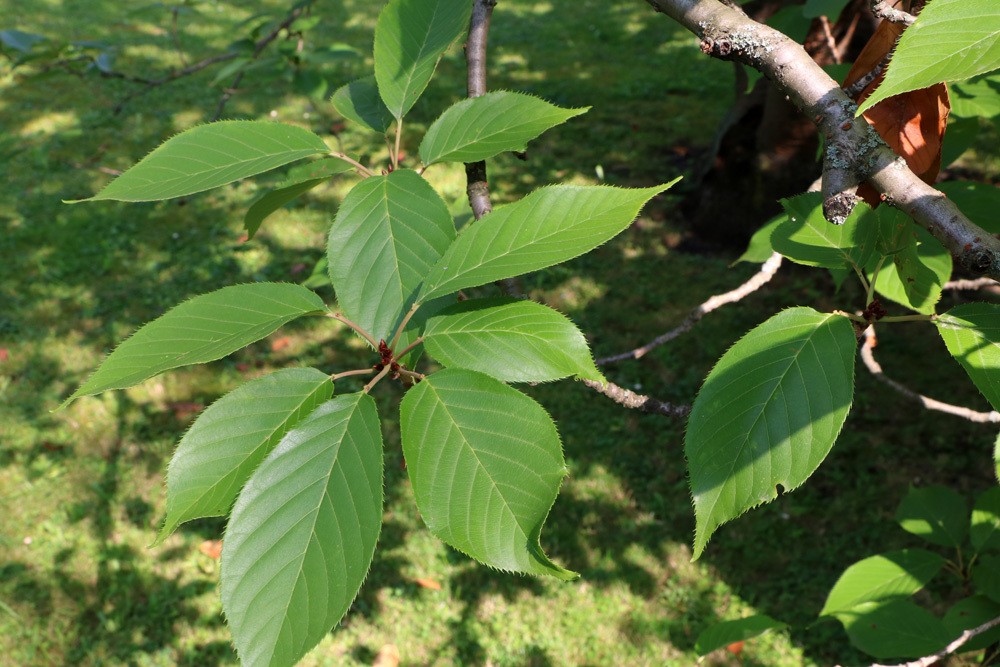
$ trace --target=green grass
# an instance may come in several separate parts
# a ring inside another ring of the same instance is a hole
[[[205,405],[246,379],[294,363],[334,370],[370,363],[355,340],[327,324],[292,325],[224,361],[169,373],[130,390],[80,400],[63,412],[51,412],[121,338],[184,298],[239,281],[303,279],[322,253],[326,228],[351,179],[313,192],[299,207],[277,213],[252,243],[240,243],[242,212],[273,176],[200,195],[181,203],[63,205],[60,200],[87,197],[165,138],[211,116],[220,92],[207,72],[152,90],[113,115],[114,106],[135,87],[123,81],[59,74],[26,81],[6,71],[0,79],[0,149],[8,175],[0,199],[0,347],[8,352],[0,372],[0,665],[211,665],[235,663],[217,597],[218,563],[198,550],[203,541],[221,538],[222,520],[193,522],[155,549],[149,549],[164,509],[162,476],[173,447],[198,405]],[[970,496],[990,483],[991,431],[946,417],[920,413],[861,373],[855,408],[830,458],[803,488],[722,528],[697,564],[689,561],[693,522],[682,451],[682,423],[628,411],[570,381],[529,389],[559,421],[571,472],[541,538],[548,553],[584,576],[573,584],[498,574],[445,547],[422,528],[402,466],[396,424],[397,389],[377,392],[388,437],[385,524],[371,573],[346,620],[304,662],[308,665],[370,664],[384,644],[398,645],[404,664],[583,665],[691,665],[697,633],[717,620],[763,611],[795,626],[749,643],[741,660],[717,654],[707,664],[786,665],[864,662],[835,623],[810,624],[843,567],[873,552],[915,544],[891,519],[908,483],[948,482]],[[530,91],[561,105],[594,107],[531,145],[527,162],[503,155],[490,165],[495,199],[511,200],[542,184],[564,181],[646,186],[673,178],[687,167],[670,148],[707,145],[730,97],[729,68],[702,57],[693,39],[642,3],[586,1],[566,5],[512,0],[498,5],[491,37],[491,87]],[[590,255],[523,280],[532,297],[564,310],[589,334],[598,357],[633,347],[668,329],[705,298],[745,280],[753,267],[726,268],[732,257],[684,254],[673,249],[683,226],[675,193],[656,201],[630,230]],[[836,299],[824,276],[791,268],[739,306],[713,313],[693,332],[637,362],[608,369],[610,379],[670,401],[689,402],[714,361],[743,332],[788,304],[848,308],[858,297],[848,286]],[[178,64],[165,12],[130,13],[111,0],[47,0],[28,13],[17,0],[0,0],[1,26],[70,39],[100,39],[119,46],[117,68],[152,76]],[[336,136],[345,151],[384,160],[385,147],[342,122],[328,105],[295,94],[281,69],[254,72],[228,107],[227,117],[275,118]],[[887,369],[915,387],[957,402],[985,406],[931,332],[908,324],[883,333],[880,355]],[[319,4],[323,22],[307,37],[352,45],[363,55],[329,64],[325,73],[335,85],[366,74],[377,3],[333,0]],[[221,51],[236,37],[239,22],[261,11],[283,11],[278,0],[196,3],[197,17],[181,16],[181,43],[190,60]],[[422,127],[464,92],[462,52],[450,51],[409,123],[406,146],[414,153]],[[436,165],[426,173],[459,214],[466,209],[462,170]],[[291,344],[275,352],[269,344],[283,335]],[[440,591],[419,586],[420,577],[441,583]]]

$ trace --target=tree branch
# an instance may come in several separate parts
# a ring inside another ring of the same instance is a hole
[[[692,329],[697,322],[706,314],[724,305],[736,302],[758,289],[771,280],[782,263],[782,256],[774,252],[769,259],[763,264],[758,272],[740,286],[728,292],[713,296],[694,309],[677,327],[657,337],[645,345],[623,353],[602,358],[596,361],[596,365],[604,365],[630,359],[640,359],[653,349],[670,341]]]
[[[468,38],[465,48],[465,54],[467,62],[467,94],[469,98],[479,97],[487,93],[486,78],[487,46],[491,17],[497,0],[474,0]],[[466,164],[467,186],[467,195],[476,221],[492,211],[485,160]]]
[[[892,8],[887,0],[871,0],[870,7],[873,14],[877,17],[895,23],[902,23],[908,26],[913,24],[917,17],[905,11]]]
[[[610,398],[617,403],[627,408],[636,409],[649,413],[661,414],[672,417],[684,417],[691,411],[691,405],[675,405],[657,400],[648,396],[639,394],[610,382],[605,384],[592,380],[584,379],[583,384]]]
[[[952,654],[973,638],[994,628],[1000,626],[1000,616],[978,626],[965,631],[956,639],[939,652],[916,660],[896,665],[891,665],[872,664],[871,667],[929,667],[947,656]]]
[[[873,350],[877,340],[870,326],[862,334],[863,342],[859,352],[861,358],[865,366],[875,378],[901,394],[919,403],[926,409],[938,411],[960,417],[976,423],[1000,423],[1000,413],[995,411],[987,412],[980,412],[971,409],[942,402],[922,395],[914,391],[885,375],[880,365],[874,357]]]
[[[836,154],[829,156],[833,167],[853,170],[860,182],[866,180],[892,204],[902,210],[941,241],[962,267],[972,273],[1000,280],[1000,242],[970,221],[945,195],[926,184],[908,168],[905,161],[894,153],[863,118],[854,118],[858,107],[813,60],[800,45],[778,31],[749,19],[743,12],[714,0],[646,0],[654,9],[671,17],[699,37],[703,52],[724,59],[734,59],[760,70],[801,110],[816,123],[825,136],[827,147],[836,147]]]

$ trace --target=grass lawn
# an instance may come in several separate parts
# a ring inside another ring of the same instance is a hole
[[[126,81],[61,73],[27,81],[0,68],[0,151],[6,174],[0,208],[0,665],[220,665],[236,663],[217,597],[218,561],[206,553],[223,532],[223,520],[195,521],[150,550],[164,508],[163,473],[178,438],[201,408],[249,378],[291,365],[313,365],[332,372],[371,363],[357,340],[329,322],[291,325],[223,361],[164,374],[133,389],[79,400],[64,411],[52,412],[121,338],[183,299],[230,284],[261,280],[302,281],[322,254],[333,210],[354,181],[348,176],[270,218],[255,241],[242,243],[241,213],[278,174],[197,195],[181,202],[64,205],[60,200],[87,197],[167,137],[211,117],[221,93],[213,68],[136,96],[116,115],[114,106],[137,87]],[[761,612],[794,625],[748,643],[740,657],[723,652],[708,657],[706,665],[816,665],[865,663],[836,623],[811,623],[843,567],[872,553],[918,544],[892,521],[896,506],[910,484],[946,483],[971,496],[991,485],[992,431],[953,418],[923,413],[860,373],[854,410],[831,456],[803,488],[720,529],[702,559],[690,563],[693,522],[679,421],[627,411],[571,380],[528,389],[558,420],[570,473],[541,537],[548,554],[583,577],[571,584],[495,573],[444,546],[423,528],[414,506],[396,435],[398,389],[375,391],[387,433],[385,522],[371,573],[345,620],[303,662],[307,665],[369,665],[387,643],[397,646],[404,665],[692,665],[696,635],[713,622]],[[638,186],[664,182],[692,168],[686,149],[706,146],[731,97],[731,69],[702,56],[694,39],[641,2],[503,0],[496,9],[490,43],[491,88],[529,91],[561,105],[594,107],[531,145],[526,162],[504,155],[490,163],[495,200],[511,200],[540,185],[565,181]],[[655,201],[629,230],[591,255],[523,279],[530,296],[564,311],[588,333],[597,357],[629,349],[672,327],[696,304],[745,280],[756,267],[730,264],[733,256],[679,253],[679,193]],[[828,309],[857,303],[852,284],[836,295],[826,276],[786,266],[771,285],[738,305],[712,314],[693,332],[643,359],[607,369],[611,380],[674,402],[690,402],[712,364],[743,332],[784,307],[800,303]],[[174,43],[168,9],[101,0],[0,1],[0,29],[14,28],[66,40],[98,40],[118,46],[115,68],[152,78],[184,63]],[[367,161],[384,161],[385,146],[343,122],[328,104],[297,93],[284,68],[262,68],[248,75],[224,116],[277,119],[311,128]],[[936,397],[985,409],[983,401],[928,326],[897,326],[881,335],[880,356],[887,372]],[[320,0],[309,40],[336,43],[341,54],[322,70],[334,86],[370,73],[372,31],[380,2]],[[248,29],[241,23],[261,13],[282,14],[287,4],[276,0],[203,0],[179,18],[178,42],[188,62],[222,51]],[[464,93],[464,59],[456,46],[407,122],[406,144],[413,153],[425,124]],[[460,216],[467,211],[462,170],[436,165],[426,173]],[[927,603],[962,595],[944,585]]]

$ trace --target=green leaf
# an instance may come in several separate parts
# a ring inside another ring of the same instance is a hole
[[[197,193],[265,172],[311,155],[327,153],[329,149],[320,137],[307,130],[286,124],[260,121],[221,121],[192,128],[166,141],[91,198],[79,201],[113,200],[137,202],[168,199]]]
[[[589,107],[573,109],[564,109],[533,96],[517,92],[499,91],[458,102],[445,111],[428,129],[419,148],[420,157],[425,165],[441,162],[473,162],[487,159],[503,152],[526,150],[527,143],[547,130],[587,111]]]
[[[227,287],[191,299],[176,306],[157,319],[146,324],[118,346],[89,378],[59,407],[64,407],[78,397],[96,394],[106,390],[130,387],[166,370],[216,360],[265,337],[284,324],[303,315],[324,311],[326,306],[316,294],[298,285],[281,283],[254,283]]]
[[[385,105],[380,97],[374,74],[357,80],[340,87],[332,96],[330,101],[339,114],[379,134],[386,134],[394,119],[392,114]]]
[[[472,3],[465,0],[390,0],[379,16],[376,27],[374,46],[375,76],[380,94],[390,112],[396,119],[400,119],[410,110],[429,82],[438,61],[447,48],[460,37],[468,26]]]
[[[978,118],[966,118],[957,116],[952,113],[949,120],[942,148],[941,165],[944,169],[951,166],[975,144],[980,133],[980,123]],[[942,184],[936,184],[936,188]]]
[[[883,82],[858,109],[858,115],[885,99],[908,91],[922,89],[943,81],[959,81],[997,69],[1000,65],[1000,9],[995,0],[932,0],[921,11],[915,23],[905,30],[897,45]]]
[[[446,369],[428,376],[405,394],[401,407],[401,435],[407,468],[421,516],[431,532],[451,546],[492,567],[503,570],[573,579],[579,576],[554,564],[542,551],[539,540],[541,529],[567,472],[556,427],[544,409],[527,396],[486,375],[463,369]]]
[[[994,462],[996,478],[1000,481],[1000,435],[998,435],[994,445]]]
[[[694,403],[688,424],[685,445],[696,518],[694,558],[699,557],[716,528],[750,509],[777,497],[777,484],[788,492],[803,483],[827,456],[843,425],[852,401],[856,340],[851,322],[843,316],[819,313],[809,308],[801,307],[782,311],[748,333],[723,355],[706,379]]]
[[[287,434],[253,474],[237,500],[224,537],[221,561],[221,593],[223,607],[242,665],[292,666],[343,618],[368,572],[381,526],[383,498],[382,443],[374,400],[363,393],[344,395],[323,404]]]
[[[455,238],[454,224],[446,205],[434,189],[416,171],[398,170],[387,175],[366,178],[350,191],[342,203],[329,233],[328,244],[329,272],[341,307],[345,315],[373,335],[376,340],[389,337],[406,309],[412,304],[417,290],[424,278]]]
[[[594,364],[587,342],[577,327],[563,315],[546,306],[528,301],[507,299],[481,299],[462,302],[444,309],[429,320],[424,335],[427,351],[446,366],[480,371],[505,382],[539,382],[559,379],[571,375],[603,382],[604,378]]]
[[[1000,487],[992,487],[979,496],[973,509],[969,533],[973,547],[979,552],[985,549],[1000,549]]]
[[[899,599],[886,602],[870,602],[838,615],[853,645],[868,654],[877,658],[913,658],[933,654],[945,647],[952,638],[943,621],[909,600]]]
[[[786,624],[763,614],[759,614],[739,619],[719,622],[702,631],[697,638],[694,649],[699,656],[704,656],[713,651],[739,641],[744,641],[758,636],[770,630],[785,628]]]
[[[770,258],[774,251],[771,240],[771,236],[774,230],[780,225],[789,219],[787,214],[780,214],[767,222],[753,234],[747,248],[744,252],[734,263],[742,262],[761,263],[765,262]]]
[[[920,590],[939,572],[945,563],[945,559],[937,554],[923,549],[905,549],[866,558],[848,567],[830,591],[820,616],[829,616],[849,612],[866,603],[881,602],[908,597]]]
[[[906,307],[923,314],[933,314],[941,295],[942,287],[951,275],[953,267],[953,260],[947,250],[925,229],[905,220],[903,224],[907,231],[908,243],[892,256],[892,263],[883,264],[876,281],[876,291],[883,296]]]
[[[789,219],[776,227],[771,235],[771,242],[775,250],[792,261],[803,265],[836,269],[850,268],[854,265],[864,267],[875,252],[878,236],[877,225],[865,223],[872,219],[870,207],[863,203],[859,203],[843,225],[833,225],[822,216],[822,193],[806,193],[795,197],[781,200]]]
[[[352,165],[338,158],[325,158],[290,169],[285,180],[275,189],[269,192],[253,203],[244,216],[244,227],[247,231],[249,238],[253,238],[263,221],[270,215],[286,204],[308,191],[323,183],[333,176],[352,170]]]
[[[947,487],[935,485],[923,488],[911,488],[897,510],[896,519],[903,529],[931,543],[947,547],[960,547],[964,541],[969,527],[969,512],[965,501],[959,493]]]
[[[952,638],[956,638],[966,630],[975,628],[995,618],[1000,616],[1000,603],[995,602],[984,596],[976,595],[961,600],[951,607],[945,615],[944,623]],[[1000,627],[997,627],[973,638],[959,648],[957,652],[964,652],[981,650],[1000,640]]]
[[[957,306],[937,318],[935,322],[949,352],[965,369],[973,382],[994,408],[1000,411],[1000,305],[986,303],[970,303]]]
[[[537,270],[574,258],[606,242],[632,223],[642,206],[656,194],[664,191],[680,179],[676,179],[667,184],[643,189],[626,189],[602,186],[551,186],[536,190],[519,201],[498,208],[474,224],[466,227],[428,275],[419,298],[423,300]]]
[[[995,602],[1000,603],[1000,556],[993,554],[980,555],[980,557],[973,569],[972,578],[976,591],[986,596]]]
[[[1000,188],[990,184],[967,181],[951,181],[934,185],[950,198],[971,221],[978,225],[988,232],[994,234],[1000,233],[1000,218],[996,215],[1000,207]]]
[[[161,543],[180,524],[193,519],[227,514],[250,475],[286,432],[332,395],[333,385],[328,375],[310,367],[281,370],[246,383],[216,401],[199,416],[181,440],[168,468],[166,519],[154,545]]]
[[[964,119],[993,118],[1000,116],[1000,74],[992,74],[976,77],[965,82],[949,86],[950,90],[951,116]]]

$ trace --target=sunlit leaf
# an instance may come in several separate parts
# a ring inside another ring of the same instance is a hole
[[[135,202],[168,199],[204,191],[264,172],[312,155],[327,153],[329,149],[320,137],[309,131],[292,125],[260,121],[222,121],[195,127],[169,139],[110,183],[96,195],[83,201],[114,200]]]
[[[523,300],[501,299],[480,299],[467,301],[445,308],[429,319],[424,335],[425,343],[430,354],[447,366],[476,370],[506,382],[535,382],[553,380],[572,375],[603,382],[603,377],[594,364],[587,342],[577,327],[563,315],[543,305]]]
[[[498,90],[479,97],[462,100],[449,108],[428,128],[419,149],[421,159],[426,166],[440,161],[461,162],[473,162],[489,158],[503,152],[526,150],[527,143],[549,129],[587,111],[589,107],[574,109],[564,109],[527,94]]]
[[[835,269],[849,268],[853,266],[864,267],[875,252],[878,236],[876,224],[864,224],[871,219],[871,208],[860,202],[843,225],[835,225],[825,219],[822,210],[822,193],[807,193],[781,201],[788,217],[772,231],[770,239],[773,249],[797,264]]]
[[[759,614],[735,620],[723,621],[715,624],[700,633],[695,643],[695,651],[699,656],[703,656],[713,651],[736,642],[741,642],[760,635],[770,630],[785,628],[786,624],[763,614]]]
[[[571,579],[578,575],[556,565],[541,550],[539,534],[567,471],[556,427],[544,409],[524,394],[482,373],[461,369],[448,369],[432,374],[407,392],[402,403],[400,424],[404,454],[418,509],[425,523],[437,537],[479,561],[497,569]]]
[[[323,638],[346,613],[370,567],[382,519],[383,489],[382,443],[375,403],[366,393],[343,395],[321,405],[287,434],[251,476],[236,502],[224,537],[221,567],[222,604],[242,665],[292,666]]]
[[[963,366],[973,382],[994,408],[1000,411],[1000,306],[988,303],[970,303],[957,306],[937,318],[936,322],[939,332],[952,356]]]
[[[896,519],[903,529],[934,544],[949,547],[960,547],[963,543],[969,527],[969,511],[965,501],[959,493],[947,487],[937,485],[923,488],[911,488],[901,503],[896,514]]]
[[[410,306],[422,281],[455,238],[454,224],[446,205],[437,193],[422,177],[412,170],[397,170],[386,176],[372,176],[359,183],[344,198],[330,231],[328,241],[328,267],[342,313],[378,338],[389,338],[405,310]]]
[[[64,402],[63,406],[81,396],[92,395],[106,390],[130,387],[168,369],[216,360],[265,337],[284,324],[303,315],[324,311],[326,306],[316,294],[301,286],[282,283],[255,283],[231,286],[193,298],[176,306],[160,317],[142,327],[117,347],[91,376]]]
[[[907,549],[882,554],[866,558],[852,565],[842,574],[829,593],[820,615],[827,616],[848,612],[865,603],[880,602],[908,597],[920,590],[941,570],[945,563],[945,558],[924,549]]]
[[[228,514],[240,490],[257,466],[287,432],[321,403],[329,399],[334,389],[328,375],[312,368],[295,368],[282,370],[246,383],[216,401],[199,416],[181,440],[168,468],[166,520],[156,542],[161,543],[179,524],[193,519]]]
[[[750,331],[723,355],[706,379],[694,403],[688,423],[685,445],[696,518],[694,557],[699,557],[716,527],[777,496],[779,484],[786,492],[798,487],[813,473],[829,452],[842,427],[852,402],[856,339],[850,321],[843,316],[819,313],[807,307],[787,309]]]
[[[644,204],[679,180],[651,188],[629,189],[600,186],[552,186],[539,189],[518,201],[498,208],[473,225],[467,226],[429,273],[419,297],[423,300],[537,270],[574,258],[606,242],[631,224]]]
[[[986,549],[1000,549],[1000,487],[992,487],[979,496],[973,509],[969,533],[973,547],[978,551]]]

